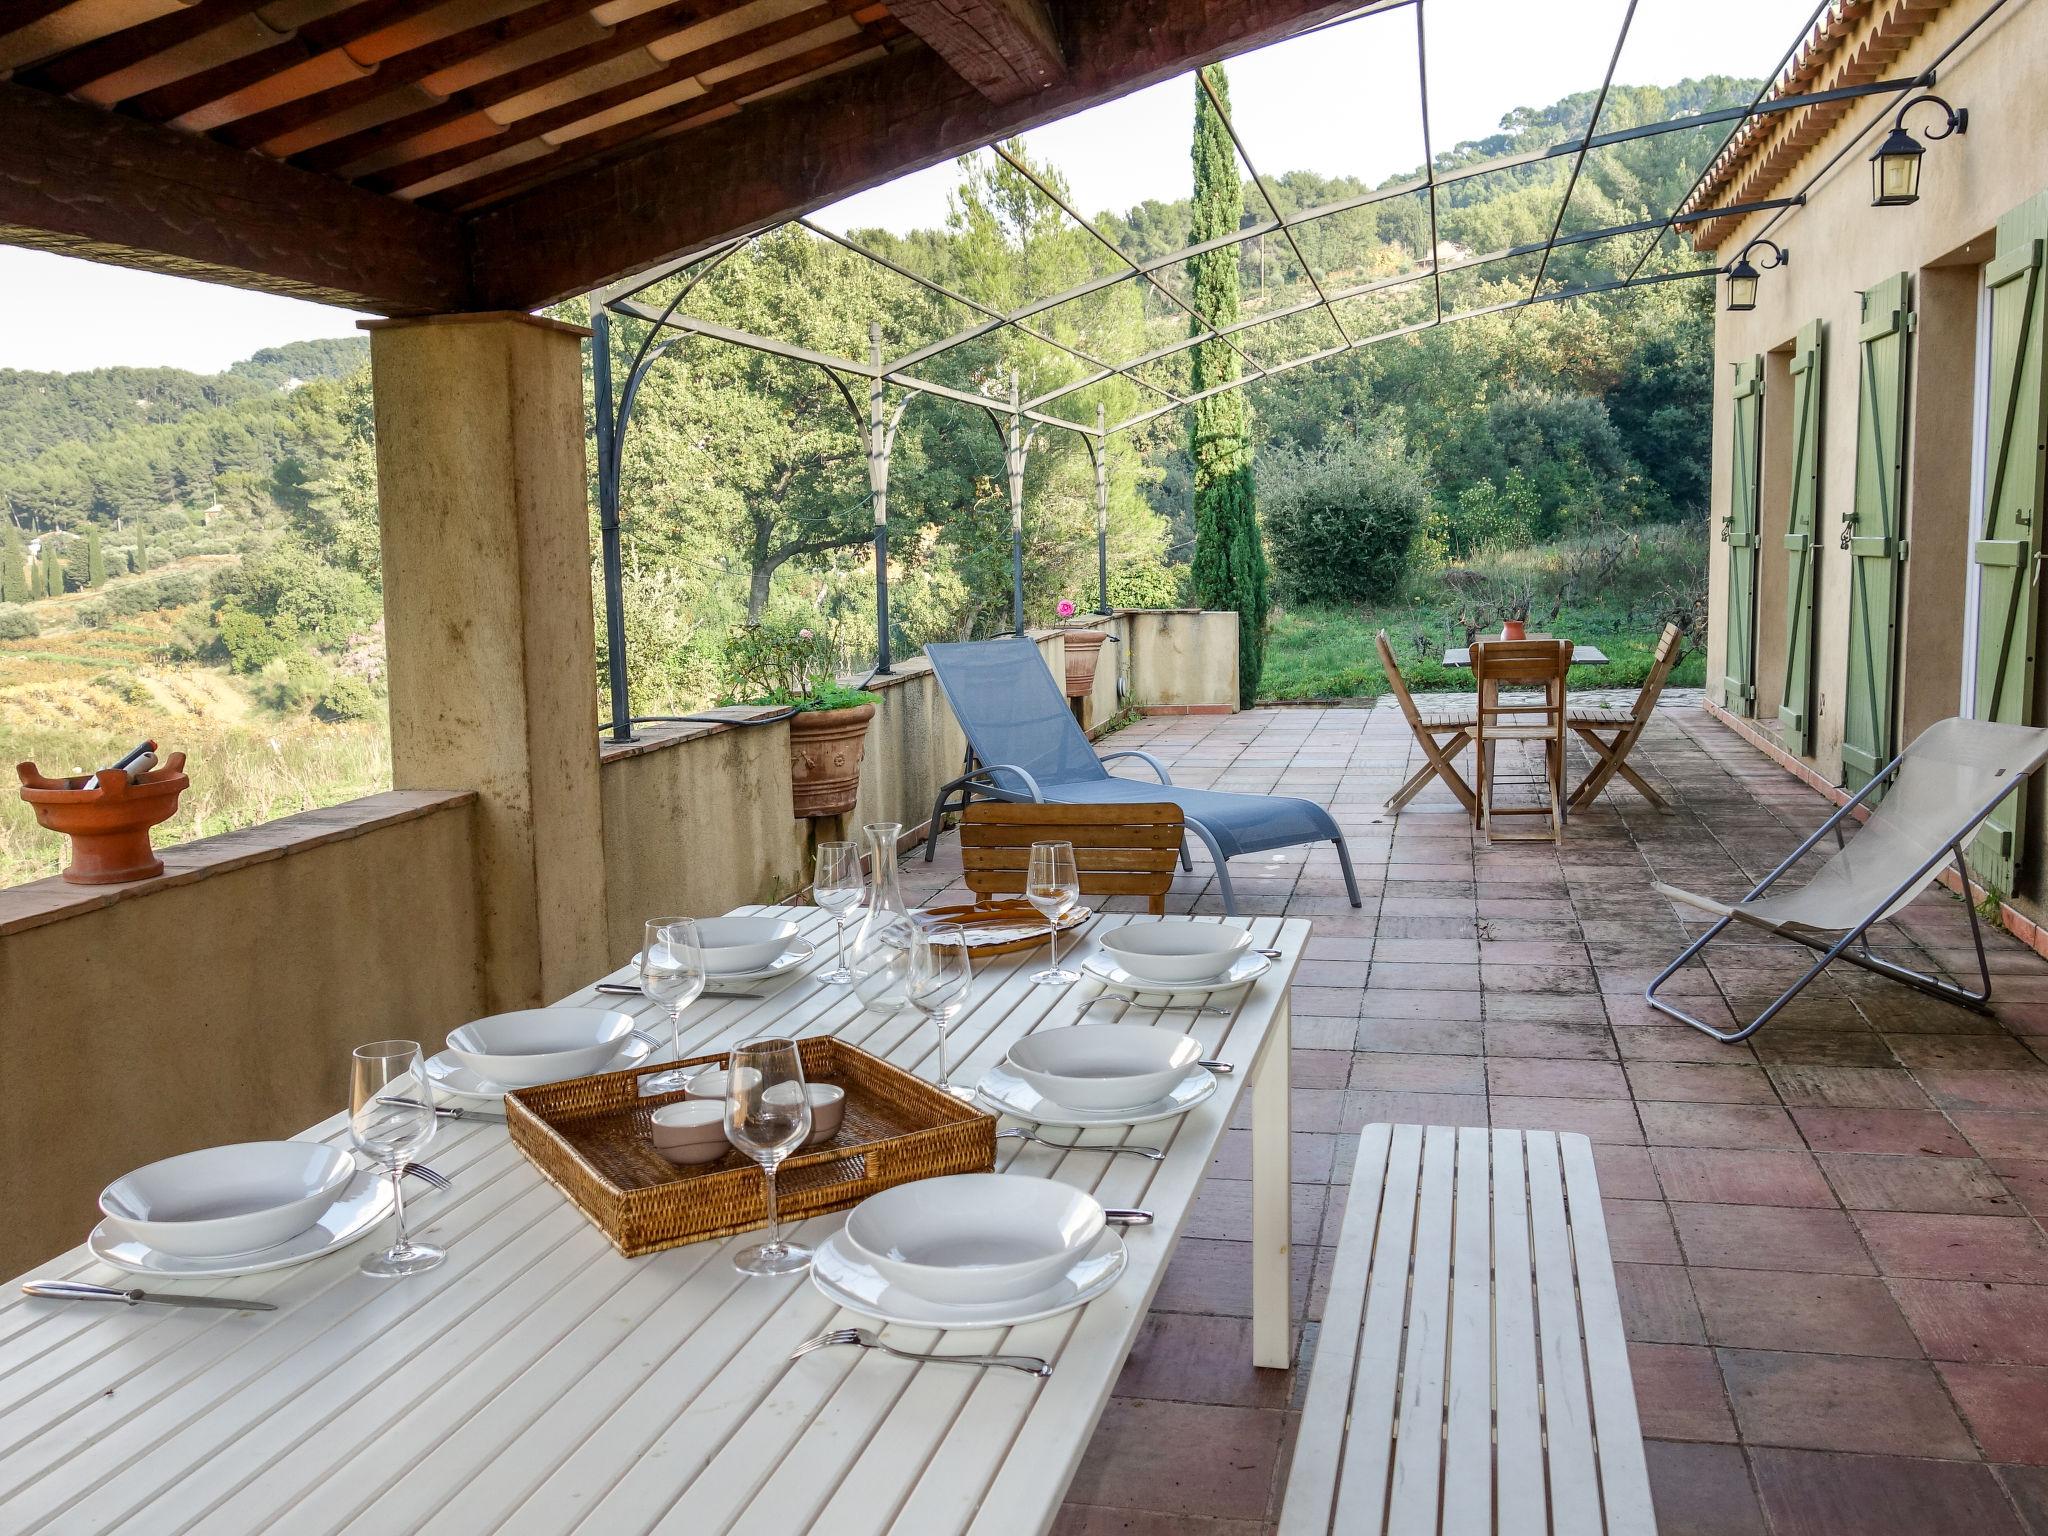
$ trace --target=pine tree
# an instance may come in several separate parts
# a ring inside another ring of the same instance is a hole
[[[107,577],[107,570],[100,530],[95,526],[88,531],[86,584],[88,588],[97,588],[105,584]]]
[[[1240,616],[1240,704],[1249,707],[1256,699],[1262,671],[1269,606],[1268,570],[1257,517],[1248,401],[1240,388],[1199,399],[1189,412],[1196,544],[1191,564],[1195,598],[1204,608],[1237,611]],[[1233,234],[1241,225],[1243,193],[1232,142],[1222,115],[1198,80],[1192,153],[1194,188],[1188,239],[1196,244]],[[1228,326],[1239,318],[1238,248],[1233,244],[1195,257],[1189,261],[1192,285],[1191,334]],[[1227,342],[1218,338],[1193,347],[1191,390],[1194,395],[1240,377],[1239,358]],[[1227,110],[1228,83],[1220,65],[1202,71]]]
[[[30,599],[30,588],[25,568],[26,556],[18,531],[10,520],[0,531],[0,601],[23,603]]]

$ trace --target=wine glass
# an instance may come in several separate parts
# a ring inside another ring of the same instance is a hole
[[[1031,980],[1042,985],[1065,985],[1080,979],[1076,972],[1059,968],[1057,960],[1057,935],[1059,922],[1079,899],[1080,891],[1073,846],[1069,841],[1033,843],[1030,853],[1025,895],[1027,900],[1048,922],[1050,950],[1047,969],[1035,974]]]
[[[956,924],[941,924],[913,931],[907,988],[910,1001],[936,1028],[938,1035],[938,1088],[958,1098],[971,1098],[970,1092],[950,1085],[946,1042],[953,1018],[966,1002],[971,984],[972,968],[963,930]]]
[[[687,1006],[702,992],[706,980],[697,923],[688,917],[660,917],[646,921],[640,959],[640,980],[643,994],[667,1009],[676,1059],[682,1060],[680,1017]],[[695,1074],[678,1069],[646,1077],[641,1084],[642,1094],[667,1092],[685,1087]]]
[[[413,1242],[407,1234],[402,1183],[405,1169],[435,1136],[437,1118],[418,1043],[406,1040],[384,1040],[358,1047],[352,1052],[350,1131],[355,1146],[381,1163],[392,1185],[397,1238],[389,1250],[367,1257],[360,1266],[364,1274],[379,1277],[400,1277],[431,1270],[446,1260],[443,1249]]]
[[[798,1046],[791,1038],[761,1037],[741,1043],[733,1049],[727,1074],[726,1133],[732,1145],[762,1165],[766,1189],[767,1239],[734,1255],[735,1268],[746,1275],[775,1276],[801,1272],[811,1264],[811,1249],[780,1239],[776,1193],[776,1170],[781,1161],[801,1146],[811,1130],[812,1114]]]
[[[816,853],[812,894],[814,903],[834,915],[837,934],[838,962],[836,968],[818,978],[825,983],[847,984],[855,980],[846,959],[846,927],[848,918],[859,905],[864,894],[864,880],[858,846],[850,841],[821,842]]]

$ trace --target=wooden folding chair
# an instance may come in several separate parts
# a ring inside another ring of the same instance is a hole
[[[1384,629],[1377,634],[1378,651],[1389,686],[1426,761],[1386,803],[1386,808],[1397,811],[1434,779],[1440,778],[1470,814],[1477,815],[1477,804],[1473,791],[1454,766],[1455,757],[1471,739],[1477,718],[1473,709],[1458,707],[1427,711],[1419,709],[1407,687]]]
[[[1145,895],[1150,913],[1162,916],[1186,829],[1182,809],[1171,803],[1117,803],[1097,805],[978,802],[965,809],[959,826],[966,882],[977,899],[1024,892],[1032,843],[1061,840],[1073,844],[1081,893],[1094,896]]]
[[[1491,840],[1495,839],[1494,817],[1549,816],[1550,834],[1515,834],[1500,840],[1537,840],[1561,842],[1565,816],[1564,783],[1567,701],[1566,677],[1574,646],[1567,640],[1543,639],[1515,641],[1476,641],[1469,650],[1478,698],[1474,734],[1479,828]],[[1493,802],[1496,785],[1491,755],[1498,741],[1532,741],[1543,744],[1548,805],[1500,807]],[[1501,687],[1541,688],[1539,700],[1500,701]]]
[[[1648,722],[1678,656],[1680,632],[1676,624],[1666,626],[1654,653],[1653,666],[1632,706],[1626,710],[1586,706],[1569,709],[1566,725],[1583,739],[1594,757],[1594,765],[1570,796],[1569,808],[1590,804],[1618,773],[1654,806],[1667,809],[1665,801],[1626,761]]]

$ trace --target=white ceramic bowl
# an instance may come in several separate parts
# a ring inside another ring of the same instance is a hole
[[[708,1100],[686,1099],[659,1107],[650,1113],[649,1137],[656,1151],[671,1162],[688,1165],[718,1161],[731,1147],[724,1128],[723,1104]]]
[[[803,1089],[811,1109],[812,1127],[803,1144],[806,1149],[819,1145],[835,1136],[843,1120],[846,1096],[844,1087],[823,1083],[804,1083]],[[797,1085],[790,1083],[783,1083],[770,1088],[763,1097],[788,1102]]]
[[[447,1049],[463,1066],[491,1082],[514,1089],[590,1075],[618,1055],[633,1029],[633,1021],[623,1013],[587,1008],[554,1008],[507,1012],[464,1025],[447,1035]]]
[[[715,976],[760,970],[785,954],[798,935],[797,923],[786,919],[747,917],[725,917],[700,920],[697,925],[706,975]]]
[[[685,1092],[689,1099],[723,1103],[728,1094],[729,1068],[705,1068],[695,1073],[687,1082]],[[758,1077],[757,1069],[745,1068],[741,1070],[753,1077]]]
[[[1200,1044],[1189,1035],[1172,1029],[1132,1024],[1084,1024],[1027,1035],[1011,1046],[1006,1061],[1008,1069],[1054,1103],[1073,1109],[1110,1110],[1138,1108],[1161,1099],[1182,1082],[1201,1055]]]
[[[339,1148],[308,1142],[257,1142],[207,1148],[147,1165],[114,1181],[101,1193],[100,1208],[126,1235],[162,1253],[188,1258],[210,1258],[252,1252],[284,1243],[315,1224],[357,1172],[352,1158]]]
[[[988,1173],[945,1176],[899,1185],[868,1198],[849,1214],[844,1234],[859,1258],[873,1266],[890,1283],[932,1301],[965,1302],[1011,1299],[1041,1291],[1081,1257],[1104,1229],[1103,1208],[1090,1195],[1051,1179]]]
[[[1154,923],[1130,924],[1103,933],[1098,941],[1120,967],[1142,980],[1181,985],[1210,981],[1227,971],[1251,944],[1249,931],[1229,925],[1169,919]]]

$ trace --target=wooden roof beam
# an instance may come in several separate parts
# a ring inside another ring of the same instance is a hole
[[[462,230],[455,219],[191,136],[22,86],[0,83],[0,141],[9,147],[0,164],[0,242],[391,314],[436,313],[470,308]]]
[[[573,171],[468,217],[478,308],[533,308],[590,290],[722,237],[767,227],[986,144],[1354,10],[1358,0],[1050,0],[1049,13],[1067,47],[1068,75],[1062,83],[1008,104],[990,102],[931,50],[915,48],[755,103],[733,117],[665,137],[599,167]]]
[[[1052,23],[1040,0],[890,0],[891,12],[985,98],[998,106],[1024,100],[1065,80],[1068,68]]]

